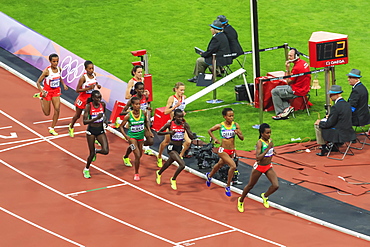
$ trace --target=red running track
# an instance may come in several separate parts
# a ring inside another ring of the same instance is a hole
[[[35,88],[0,68],[0,86],[6,92],[0,99],[0,232],[0,246],[162,246],[348,246],[367,246],[368,242],[313,223],[283,212],[273,208],[265,209],[262,204],[249,199],[245,201],[245,213],[239,213],[236,208],[236,200],[239,195],[234,193],[230,198],[225,196],[222,188],[214,184],[209,189],[205,184],[205,180],[184,171],[178,178],[178,191],[171,190],[169,180],[175,170],[173,166],[162,175],[163,184],[157,185],[155,181],[156,161],[154,156],[143,156],[140,171],[142,181],[133,181],[133,168],[125,167],[121,158],[127,146],[125,141],[108,132],[110,151],[108,156],[98,156],[91,169],[92,179],[83,179],[82,170],[88,153],[83,126],[75,127],[76,137],[70,138],[67,134],[68,130],[65,126],[56,130],[61,134],[57,138],[49,136],[47,129],[51,122],[36,122],[51,120],[42,114],[38,100],[32,98]],[[75,112],[62,104],[60,117],[59,126],[67,125]],[[17,138],[3,138],[11,136],[11,132],[16,133]]]

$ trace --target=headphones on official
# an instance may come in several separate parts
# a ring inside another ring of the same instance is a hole
[[[292,48],[289,50],[294,50],[295,52],[294,58],[295,60],[299,58],[299,53],[296,48]]]

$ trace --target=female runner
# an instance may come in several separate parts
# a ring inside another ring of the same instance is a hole
[[[80,79],[77,87],[76,90],[79,94],[75,102],[76,111],[69,126],[69,133],[70,137],[74,137],[74,125],[76,121],[80,118],[82,112],[85,108],[87,101],[91,96],[92,91],[93,91],[96,85],[99,90],[101,87],[96,80],[96,75],[94,71],[94,65],[90,60],[89,62],[88,60],[84,62],[84,66],[86,71]]]
[[[60,112],[60,97],[61,93],[60,84],[63,84],[64,90],[68,90],[68,88],[61,78],[61,69],[58,65],[59,61],[59,56],[56,54],[51,54],[49,57],[50,65],[43,71],[41,75],[38,79],[36,83],[38,88],[40,92],[33,95],[34,98],[41,98],[41,104],[42,110],[45,116],[49,116],[51,111],[50,106],[52,102],[54,110],[51,127],[49,127],[49,133],[55,136],[59,134],[54,130],[54,128],[58,120]],[[43,89],[40,84],[44,80],[43,85],[44,83]]]
[[[170,117],[173,118],[173,112],[177,109],[184,111],[186,105],[185,101],[186,97],[184,94],[185,90],[185,85],[181,82],[177,82],[172,90],[176,93],[175,94],[169,97],[164,112],[164,114],[170,114]],[[158,167],[162,167],[162,154],[166,146],[169,144],[170,140],[169,135],[166,135],[164,139],[161,143],[159,149],[157,159],[157,163]],[[180,155],[181,159],[183,157],[186,151],[190,146],[191,142],[190,138],[187,135],[187,133],[185,133],[185,138],[184,147],[181,152]]]
[[[128,81],[130,82],[128,82],[125,94],[125,99],[129,99],[136,93],[134,87],[137,82],[141,82],[144,83],[144,79],[142,75],[143,71],[143,67],[140,65],[135,65],[131,71],[133,78]],[[146,96],[149,96],[149,92],[148,90],[144,90],[144,93],[148,95]]]
[[[265,123],[260,125],[259,130],[260,135],[258,141],[256,145],[256,161],[253,167],[249,182],[245,187],[242,194],[238,199],[238,203],[237,207],[240,212],[244,212],[244,200],[249,191],[253,188],[262,174],[265,173],[265,174],[271,183],[271,185],[267,191],[267,192],[261,194],[263,205],[267,208],[269,208],[268,197],[273,193],[279,188],[278,179],[276,174],[273,168],[271,163],[272,157],[275,153],[272,140],[270,139],[271,133],[271,129],[269,125]]]
[[[174,112],[174,116],[172,121],[168,122],[159,130],[158,135],[166,135],[170,136],[170,142],[167,148],[168,153],[169,157],[161,169],[156,172],[156,180],[157,184],[161,184],[161,175],[175,160],[179,165],[172,178],[170,178],[171,188],[177,191],[177,186],[176,181],[177,177],[180,173],[185,167],[185,163],[183,159],[179,155],[182,149],[182,145],[185,137],[185,132],[191,139],[195,139],[191,131],[188,123],[184,121],[184,112],[180,109],[176,109]],[[169,132],[165,132],[166,129]]]
[[[141,82],[137,82],[134,87],[135,87],[135,90],[136,94],[132,96],[140,99],[140,108],[144,113],[146,115],[147,119],[150,119],[148,115],[148,111],[150,110],[148,99],[148,97],[144,92],[144,84]],[[153,138],[154,136],[152,132],[150,132],[146,128],[144,134],[145,137],[144,146],[147,146],[146,151],[145,149],[144,153],[151,155],[151,151],[148,146],[153,146]],[[127,149],[126,153],[123,157],[124,164],[127,166],[131,167],[132,165],[130,161],[129,155],[132,151],[130,147],[130,145]],[[130,106],[131,106],[131,99],[130,99],[122,111],[122,114],[125,115],[129,113],[128,111]],[[150,150],[150,152],[148,151],[147,150]]]
[[[88,98],[83,117],[83,121],[84,125],[88,125],[86,132],[87,141],[90,153],[87,159],[86,166],[83,172],[84,178],[91,178],[89,170],[90,164],[96,160],[96,155],[97,153],[105,155],[109,154],[109,148],[107,139],[103,125],[103,121],[105,116],[105,112],[106,106],[104,102],[101,102],[102,98],[101,94],[98,90],[94,90],[91,94],[91,98]],[[95,140],[98,140],[101,145],[101,149],[95,149]]]
[[[134,96],[131,100],[131,104],[132,110],[124,118],[122,122],[119,127],[121,132],[129,143],[129,145],[135,156],[135,160],[134,164],[135,168],[134,180],[139,182],[140,178],[139,173],[140,161],[142,154],[144,139],[145,128],[150,134],[151,132],[149,122],[145,114],[140,108],[140,99]],[[129,129],[127,135],[123,129],[127,122],[129,125]]]
[[[227,196],[231,196],[230,185],[236,169],[236,165],[233,159],[235,155],[235,135],[237,135],[240,140],[244,140],[244,137],[241,131],[238,123],[234,122],[234,113],[232,108],[224,108],[222,112],[225,121],[212,127],[208,132],[209,134],[216,144],[222,144],[218,149],[218,154],[220,158],[219,162],[215,165],[210,173],[206,173],[206,183],[209,188],[211,184],[212,176],[225,164],[229,165],[227,184],[225,188],[225,193]],[[212,132],[219,129],[222,140],[221,142],[214,136]]]

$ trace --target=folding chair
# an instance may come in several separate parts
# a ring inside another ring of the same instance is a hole
[[[309,106],[310,95],[308,92],[307,95],[303,96],[299,96],[293,99],[289,100],[290,101],[290,105],[294,107],[296,109],[294,109],[295,111],[301,109],[306,109],[308,117],[309,115],[310,117]],[[297,100],[301,100],[301,105],[300,103],[299,107],[294,106],[295,105],[295,101],[299,101]],[[294,112],[293,110],[292,116],[293,114],[293,118],[295,118]]]
[[[334,144],[330,146],[329,151],[327,155],[327,158],[338,160],[343,160],[347,154],[350,155],[354,155],[353,151],[350,149],[352,142],[353,141],[348,141],[350,142],[345,142],[346,148],[345,152],[338,151],[342,154],[343,154],[342,158],[339,158],[329,157],[331,152],[332,152],[333,147],[337,147],[338,149],[339,151],[340,149],[340,147],[336,144],[334,142]],[[350,151],[350,153],[347,152]]]
[[[366,143],[367,139],[369,139],[370,141],[370,137],[368,133],[364,130],[364,126],[355,126],[356,138],[357,141],[361,144],[362,144],[361,148],[354,147],[350,147],[357,150],[361,150],[363,149],[365,145],[370,145],[370,143]],[[360,135],[365,135],[364,141],[362,143],[358,137],[357,132],[356,132],[358,127],[359,128],[360,128],[362,132],[361,131]]]

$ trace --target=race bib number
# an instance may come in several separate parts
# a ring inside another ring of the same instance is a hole
[[[179,141],[184,139],[184,132],[177,132],[172,136],[172,140],[176,140]]]
[[[81,100],[77,99],[76,104],[79,106],[81,106],[83,103]]]
[[[50,86],[51,88],[55,88],[59,87],[60,83],[60,79],[59,78],[57,79],[52,79],[50,82]]]
[[[135,125],[131,126],[131,132],[140,132],[144,130],[144,125]]]
[[[173,147],[173,145],[168,145],[167,149],[168,147],[168,150],[172,151]]]
[[[254,169],[256,170],[258,167],[258,163],[256,162],[253,166]]]
[[[224,148],[223,147],[219,147],[218,152],[219,153],[223,153],[224,152]]]

